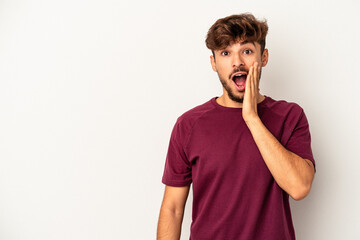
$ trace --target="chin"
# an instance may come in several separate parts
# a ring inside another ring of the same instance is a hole
[[[234,101],[239,103],[243,103],[244,98],[243,100],[243,98],[231,97],[229,98]]]
[[[232,81],[229,83],[225,80],[219,76],[220,81],[223,86],[224,91],[227,94],[228,98],[235,102],[239,103],[243,103],[245,91],[240,92],[240,91],[235,88],[235,89],[230,87],[234,84]],[[241,96],[236,96],[239,94]]]
[[[244,97],[245,96],[236,96],[231,92],[229,93],[228,91],[228,95],[231,100],[239,103],[243,103]]]

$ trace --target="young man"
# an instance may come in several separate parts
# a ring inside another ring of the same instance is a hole
[[[289,196],[296,200],[303,199],[310,191],[315,171],[308,123],[303,110],[297,104],[274,100],[261,94],[258,87],[262,68],[268,63],[268,51],[265,47],[265,40],[268,28],[266,21],[260,21],[250,14],[239,14],[220,19],[210,28],[206,41],[207,47],[212,51],[211,62],[212,68],[218,75],[223,87],[223,96],[213,98],[207,102],[188,111],[178,118],[171,135],[162,182],[166,185],[164,197],[160,212],[157,236],[157,240],[179,239],[185,204],[187,199],[190,184],[193,183],[193,208],[190,240],[280,240],[295,239],[289,203]]]

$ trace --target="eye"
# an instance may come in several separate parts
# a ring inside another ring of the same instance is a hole
[[[222,57],[223,56],[225,56],[229,55],[229,52],[228,51],[225,51],[221,52]]]
[[[246,49],[245,51],[244,49],[244,54],[248,54],[247,55],[252,53],[254,52],[250,49]]]

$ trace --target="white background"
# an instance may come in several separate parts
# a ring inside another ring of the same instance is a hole
[[[360,192],[359,181],[360,163],[359,144],[360,132],[359,75],[359,2],[354,0],[330,1],[212,1],[150,1],[22,0],[1,0],[0,5],[0,240],[94,239],[155,239],[158,216],[164,188],[161,180],[170,133],[177,117],[187,110],[221,94],[221,85],[209,62],[210,51],[206,48],[204,42],[207,31],[216,19],[235,13],[251,12],[258,18],[267,18],[269,26],[267,45],[270,55],[268,66],[262,70],[261,92],[273,98],[297,102],[304,108],[308,118],[313,139],[312,146],[317,165],[317,171],[311,194],[302,201],[291,201],[297,239],[304,240],[360,239]],[[186,207],[182,239],[188,239],[191,219],[191,194]]]

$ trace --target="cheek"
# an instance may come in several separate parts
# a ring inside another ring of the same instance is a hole
[[[226,67],[219,65],[216,66],[217,72],[218,74],[224,77],[227,77],[229,71]]]
[[[254,65],[255,62],[258,62],[259,65],[262,63],[260,58],[258,59],[259,58],[254,58],[250,60],[251,61],[246,62],[246,65],[247,69],[251,69],[249,68]]]

